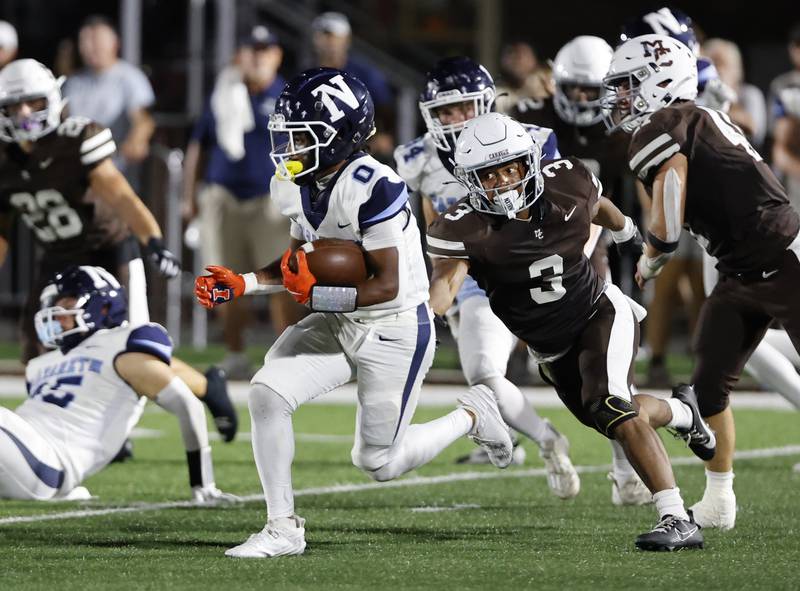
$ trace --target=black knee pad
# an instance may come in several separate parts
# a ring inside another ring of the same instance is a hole
[[[694,388],[697,395],[698,405],[699,410],[702,417],[707,417],[715,415],[725,410],[729,405],[729,396],[724,387],[706,387],[702,384],[694,384]]]
[[[613,440],[613,432],[619,425],[626,421],[638,416],[638,411],[631,402],[619,397],[611,395],[607,395],[592,402],[589,408],[589,412],[595,423],[595,428],[602,434]]]

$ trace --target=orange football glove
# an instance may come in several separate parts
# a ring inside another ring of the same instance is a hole
[[[295,300],[302,304],[307,304],[310,298],[312,287],[317,283],[316,279],[309,269],[305,251],[301,249],[296,250],[297,273],[292,272],[289,267],[289,260],[292,253],[292,249],[287,249],[281,260],[281,268],[283,284],[291,294]]]
[[[212,274],[197,277],[195,281],[195,294],[199,304],[209,309],[243,295],[245,291],[245,284],[243,276],[225,267],[212,265],[205,268]]]

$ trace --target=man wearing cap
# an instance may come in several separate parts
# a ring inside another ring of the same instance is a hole
[[[149,143],[155,129],[154,120],[148,111],[155,101],[153,89],[145,74],[137,67],[119,58],[119,38],[113,24],[104,16],[89,16],[80,29],[78,41],[79,51],[86,67],[66,80],[62,92],[68,100],[69,115],[87,117],[110,129],[114,140],[119,147],[119,152],[115,159],[115,163],[136,187],[132,166],[144,160],[149,155]]]
[[[194,128],[185,156],[183,214],[187,221],[199,216],[203,260],[241,271],[260,267],[279,256],[285,247],[284,237],[289,227],[268,195],[274,167],[269,156],[271,148],[268,120],[285,82],[278,72],[283,55],[276,37],[264,25],[257,25],[241,40],[233,64],[219,72],[212,94]],[[250,379],[252,371],[245,353],[244,332],[248,318],[248,301],[241,297],[218,309],[222,315],[226,357],[221,366],[232,379]],[[270,316],[276,334],[298,319],[299,308],[288,292],[270,297]],[[203,187],[196,191],[201,162],[205,162]]]
[[[16,29],[12,24],[6,21],[0,21],[0,69],[15,59],[18,49],[18,38]]]
[[[380,70],[369,63],[350,56],[349,51],[351,43],[351,27],[346,15],[336,12],[325,12],[316,17],[312,22],[313,39],[313,47],[319,66],[340,69],[357,78],[366,85],[372,98],[375,109],[377,134],[369,141],[373,156],[382,161],[392,161],[394,145],[392,136],[395,110],[393,93],[385,77]]]

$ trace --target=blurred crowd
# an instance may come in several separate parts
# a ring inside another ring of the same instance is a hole
[[[212,90],[185,146],[182,210],[184,222],[199,228],[202,260],[241,270],[251,269],[275,258],[286,247],[286,223],[269,199],[269,182],[275,170],[268,154],[272,145],[267,123],[286,80],[279,74],[284,56],[281,41],[271,31],[267,22],[250,27],[239,39],[233,60],[217,74]],[[156,126],[152,111],[157,96],[142,69],[119,58],[120,38],[113,22],[103,16],[90,16],[77,33],[77,48],[83,67],[75,67],[68,58],[72,45],[60,45],[52,69],[67,76],[63,86],[69,114],[88,117],[111,129],[118,148],[115,163],[135,188],[141,186],[140,165],[148,157]],[[748,83],[741,52],[735,41],[719,38],[701,39],[700,54],[713,63],[725,88],[730,90],[728,113],[754,146],[767,159],[786,186],[792,203],[800,210],[800,25],[794,26],[786,42],[793,69],[773,79],[767,93]],[[702,284],[702,253],[694,240],[686,237],[678,252],[644,298],[650,300],[646,339],[650,354],[650,383],[667,386],[671,381],[665,365],[675,310],[682,310],[690,335],[704,296]],[[374,157],[390,163],[396,143],[397,89],[392,88],[385,75],[364,56],[351,52],[353,29],[346,15],[329,11],[318,16],[311,24],[315,65],[339,68],[362,80],[371,93],[376,109],[377,133],[370,142]],[[556,93],[549,56],[539,56],[529,41],[515,40],[502,47],[498,72],[492,72],[497,82],[496,110],[522,117]],[[252,325],[248,300],[242,298],[220,308],[223,340],[227,354],[222,366],[233,377],[249,377],[251,366],[245,352],[245,328]],[[268,314],[276,335],[303,313],[288,294],[271,296]],[[14,25],[0,20],[0,68],[23,54]],[[625,208],[638,200],[631,194]]]

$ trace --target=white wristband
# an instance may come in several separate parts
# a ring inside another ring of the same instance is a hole
[[[284,285],[259,284],[255,273],[251,272],[242,275],[245,285],[244,295],[261,294],[266,294],[277,293],[285,290]]]
[[[630,217],[626,216],[624,226],[621,230],[615,231],[611,231],[613,241],[618,244],[623,243],[631,239],[636,234],[636,226]]]

